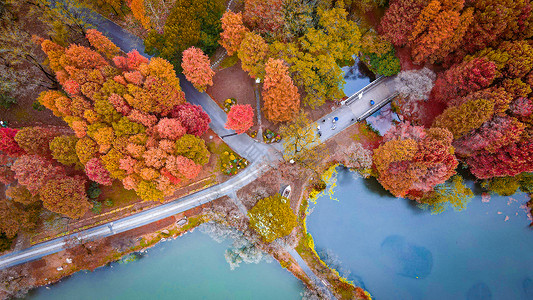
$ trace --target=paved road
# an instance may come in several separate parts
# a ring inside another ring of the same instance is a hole
[[[225,182],[190,195],[125,218],[108,223],[74,234],[36,245],[29,248],[14,252],[0,257],[0,270],[12,266],[41,258],[44,256],[63,250],[67,239],[78,238],[84,241],[93,240],[109,236],[136,228],[168,217],[196,207],[228,194],[243,187],[263,174],[269,168],[268,164],[255,163],[245,168],[242,172]]]

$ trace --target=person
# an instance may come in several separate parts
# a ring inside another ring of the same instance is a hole
[[[370,103],[372,105],[376,104],[375,103],[374,100],[371,100]]]

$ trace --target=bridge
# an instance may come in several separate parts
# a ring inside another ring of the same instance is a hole
[[[341,102],[341,106],[325,116],[316,121],[313,126],[320,126],[321,137],[319,138],[323,143],[351,125],[365,119],[393,100],[398,95],[394,80],[396,76],[387,77],[381,76],[360,90]],[[332,119],[337,118],[335,125],[335,129],[332,129]]]

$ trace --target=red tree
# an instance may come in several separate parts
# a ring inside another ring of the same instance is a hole
[[[15,140],[15,135],[16,135],[18,131],[17,129],[5,128],[0,128],[0,150],[10,156],[19,156],[24,154],[25,152],[18,144]]]
[[[431,129],[427,130],[419,126],[412,126],[407,123],[401,123],[385,134],[382,144],[374,151],[373,160],[379,175],[377,180],[396,197],[406,197],[417,200],[422,198],[424,194],[432,191],[433,187],[444,182],[455,173],[455,169],[458,163],[453,154],[452,139],[451,133],[444,129]]]
[[[183,126],[187,129],[187,133],[199,136],[203,135],[209,128],[209,124],[211,121],[209,117],[203,110],[200,106],[187,103],[181,105],[175,106],[169,113],[171,117],[179,120]]]
[[[241,134],[247,131],[253,124],[253,117],[254,115],[253,108],[248,104],[244,105],[233,105],[230,110],[227,116],[227,121],[225,127],[226,129],[230,129],[235,130],[237,134]]]
[[[494,177],[514,176],[524,172],[533,172],[533,142],[529,141],[524,141],[522,142],[514,143],[501,148],[496,153],[491,153],[487,151],[482,151],[466,160],[471,172],[479,179],[486,179]]]
[[[162,118],[157,125],[157,130],[161,138],[166,139],[177,140],[186,133],[186,129],[181,123],[178,119],[166,118]]]
[[[104,166],[102,162],[99,158],[91,158],[85,165],[85,171],[87,176],[90,180],[98,183],[104,185],[108,185],[106,186],[112,185],[112,179],[110,178],[110,174]]]
[[[391,1],[388,9],[381,20],[380,26],[380,30],[388,41],[397,46],[404,46],[408,43],[408,38],[416,25],[416,21],[422,10],[427,4],[428,0],[394,0],[396,1]]]
[[[202,50],[193,46],[183,51],[182,61],[181,65],[183,69],[183,73],[187,79],[193,84],[195,88],[201,92],[204,92],[207,86],[213,86],[213,81],[212,79],[215,73],[211,68],[210,65],[209,57],[204,54]]]
[[[446,103],[455,98],[465,96],[469,93],[475,91],[485,88],[492,84],[497,75],[497,69],[495,63],[484,58],[477,58],[470,61],[466,61],[452,67],[445,72],[439,75],[431,93],[432,98],[438,101]]]
[[[19,183],[25,186],[33,195],[37,194],[42,187],[51,179],[64,174],[64,169],[54,166],[48,161],[36,155],[23,155],[17,159],[11,167],[11,169],[15,172],[15,176]]]
[[[464,157],[467,157],[472,155],[479,151],[484,150],[487,152],[492,153],[502,147],[518,141],[520,138],[525,126],[516,119],[508,116],[503,117],[497,116],[485,123],[479,128],[474,130],[460,138],[453,143],[457,154]]]

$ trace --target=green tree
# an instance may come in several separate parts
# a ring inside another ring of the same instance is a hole
[[[276,239],[290,234],[293,229],[297,224],[297,218],[291,208],[289,199],[283,197],[279,194],[274,195],[260,200],[258,202],[248,213],[250,227],[254,229],[262,238],[265,242],[270,243]]]
[[[192,160],[197,164],[201,165],[205,165],[209,160],[210,154],[205,144],[205,141],[199,138],[194,135],[186,134],[175,142],[174,154],[183,156]]]
[[[220,20],[224,9],[224,1],[220,0],[177,0],[174,5],[166,22],[162,34],[152,29],[144,41],[147,53],[165,58],[171,62],[177,70],[181,70],[181,56],[183,51],[192,46],[200,47],[207,55],[212,55],[218,46],[219,35],[222,29]]]

